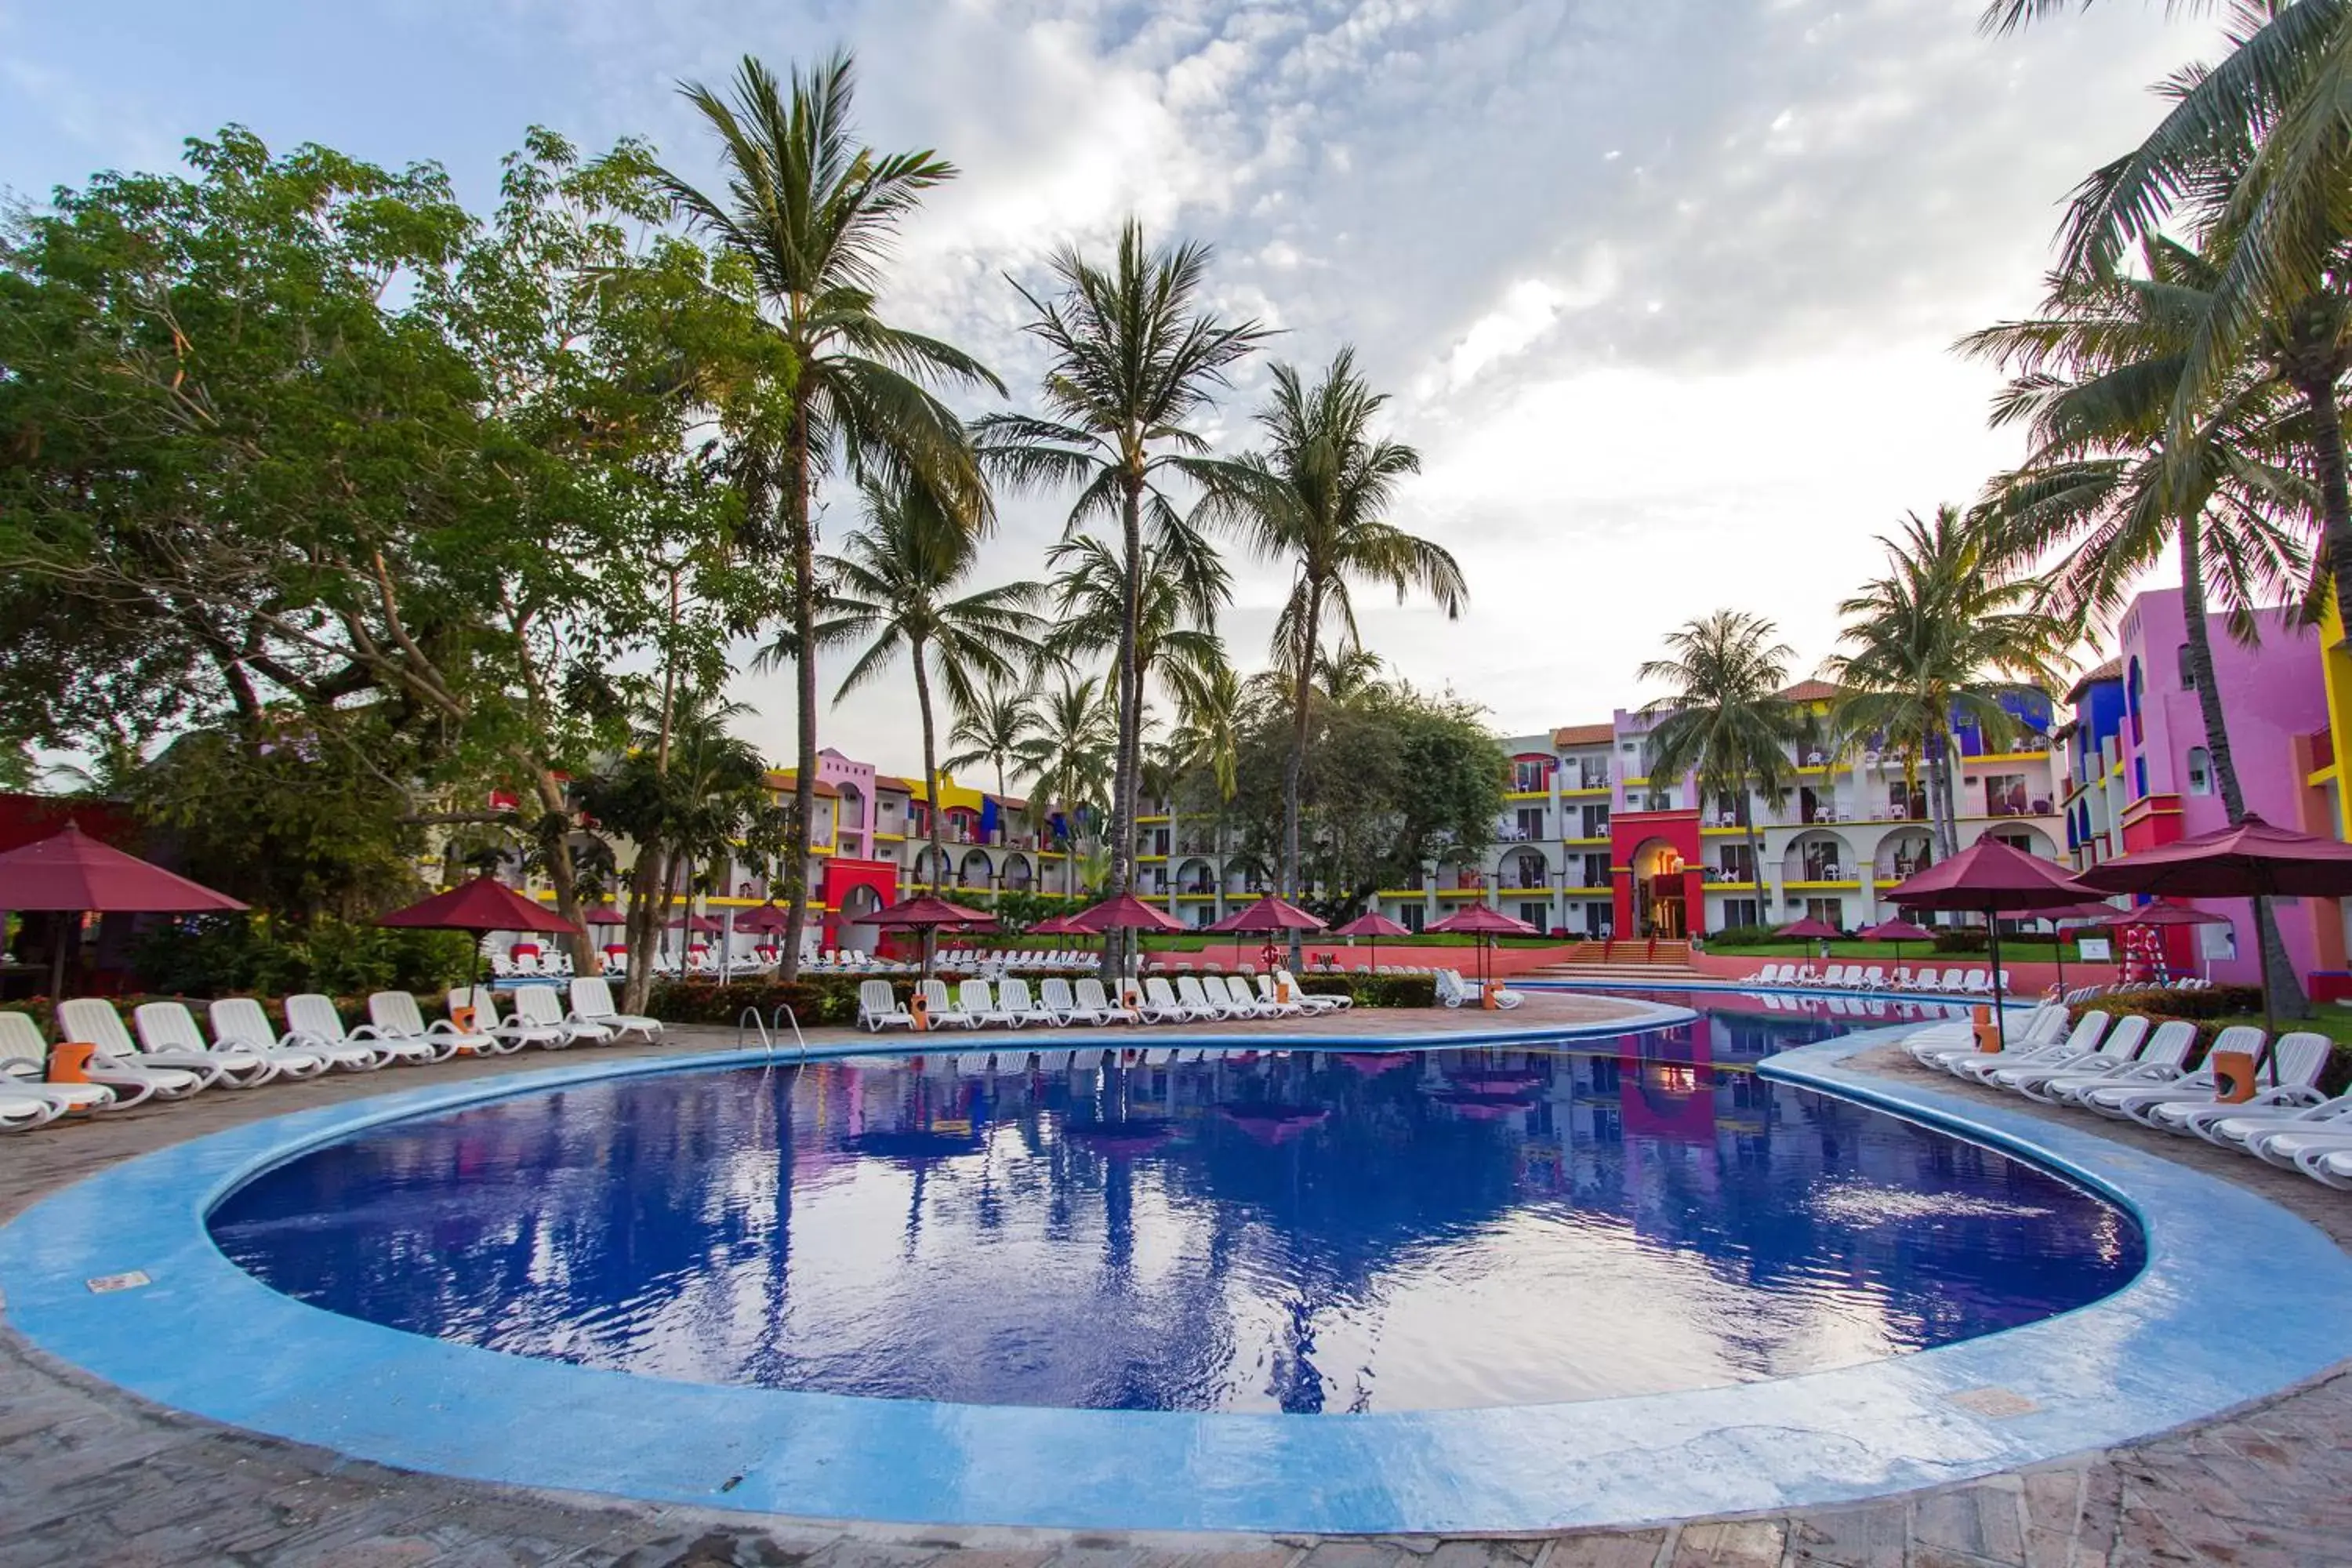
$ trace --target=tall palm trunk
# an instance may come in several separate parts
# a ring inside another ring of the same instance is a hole
[[[2347,458],[2336,391],[2337,377],[2331,363],[2326,370],[2293,376],[2294,384],[2305,399],[2310,416],[2315,469],[2319,485],[2323,528],[2322,552],[2331,575],[2339,620],[2352,629],[2352,610],[2347,610],[2352,582],[2352,478],[2347,478]]]
[[[2193,516],[2182,520],[2179,542],[2186,639],[2191,676],[2195,681],[2207,748],[2229,821],[2233,826],[2244,821],[2246,810],[2227,728],[2226,712],[2215,677],[2207,618],[2207,603],[2202,574],[2200,522]],[[2310,1008],[2284,945],[2269,900],[2253,900],[2258,952],[2274,1014],[2292,1018],[2309,1017]]]
[[[1750,854],[1750,881],[1755,890],[1758,924],[1769,924],[1768,898],[1762,856],[1762,838],[1757,824],[1753,795],[1749,794],[1747,780],[1740,784],[1739,812]]]
[[[1122,509],[1123,569],[1123,601],[1118,658],[1118,729],[1115,770],[1109,895],[1115,898],[1129,889],[1137,849],[1137,806],[1139,781],[1139,738],[1141,688],[1139,645],[1142,569],[1140,509],[1142,476],[1136,472],[1126,479]],[[1104,965],[1106,979],[1114,980],[1124,973],[1125,934],[1115,931],[1106,933]]]
[[[1928,775],[1929,812],[1938,859],[1948,859],[1958,852],[1958,833],[1950,768],[1951,739],[1948,732],[1930,733],[1925,747]]]
[[[927,826],[930,864],[930,890],[937,893],[939,872],[944,859],[940,836],[940,781],[935,759],[935,730],[926,664],[925,639],[912,636],[908,639],[919,705],[925,787],[929,806]]]
[[[788,981],[797,978],[808,900],[808,874],[817,765],[817,690],[814,627],[816,605],[814,542],[810,518],[809,433],[804,402],[795,401],[790,429],[788,505],[793,578],[791,593],[796,641],[797,749],[794,807],[787,837],[787,907],[780,978]]]
[[[1283,898],[1296,903],[1301,894],[1301,794],[1304,761],[1308,739],[1312,691],[1311,681],[1323,590],[1321,579],[1310,577],[1303,631],[1295,677],[1292,742],[1285,766],[1284,791],[1285,828],[1281,885]],[[1294,930],[1289,936],[1289,958],[1294,968],[1300,967],[1302,935]]]

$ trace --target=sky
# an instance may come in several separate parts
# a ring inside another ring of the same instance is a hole
[[[906,226],[883,304],[888,314],[980,353],[1024,405],[1040,369],[1010,277],[1039,288],[1056,247],[1105,250],[1124,218],[1215,247],[1209,302],[1280,331],[1203,431],[1228,451],[1247,446],[1271,360],[1318,369],[1344,343],[1391,401],[1387,432],[1423,454],[1391,518],[1454,552],[1471,585],[1465,617],[1364,595],[1363,637],[1405,679],[1477,701],[1505,735],[1597,720],[1647,697],[1634,672],[1675,623],[1725,606],[1773,618],[1809,675],[1836,645],[1835,603],[1879,568],[1877,536],[1943,501],[1965,502],[2021,448],[1984,421],[1997,373],[1948,352],[1959,334],[2033,308],[2064,197],[2087,170],[2137,143],[2160,110],[2147,85],[2214,47],[2210,31],[2121,0],[2001,39],[1978,33],[1979,0],[1370,0],[1353,5],[1179,0],[1144,6],[1083,0],[339,0],[336,5],[0,2],[0,185],[32,202],[100,168],[169,166],[185,137],[242,122],[278,148],[314,141],[380,163],[439,162],[477,209],[488,205],[499,157],[537,122],[593,149],[637,134],[684,172],[713,172],[710,150],[676,85],[724,79],[746,52],[777,65],[855,50],[862,132],[878,149],[937,148],[963,171]],[[917,767],[911,679],[867,689],[820,718],[824,742],[890,770]],[[1013,497],[980,573],[989,582],[1037,577],[1067,498]],[[1235,601],[1222,626],[1237,666],[1258,668],[1286,574],[1237,555]],[[791,749],[790,677],[740,677],[749,734],[780,758]]]

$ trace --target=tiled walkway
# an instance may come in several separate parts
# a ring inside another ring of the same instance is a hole
[[[616,1563],[639,1568],[727,1564],[980,1568],[1262,1564],[1266,1568],[1400,1568],[1426,1558],[1433,1568],[1666,1568],[1685,1564],[1888,1564],[1909,1568],[2116,1568],[2145,1563],[2352,1564],[2352,1371],[2220,1423],[2058,1466],[1874,1504],[1790,1516],[1525,1540],[1293,1540],[1085,1535],[805,1523],[515,1490],[397,1472],[176,1416],[88,1381],[0,1330],[0,1564],[418,1564]],[[48,1130],[0,1143],[0,1219],[81,1173],[152,1147],[256,1118],[415,1082],[419,1072],[227,1093],[85,1126]],[[2240,1157],[2118,1126],[2114,1131],[2255,1187],[2352,1243],[2352,1201]],[[1513,1023],[1583,1014],[1601,998],[1538,997]],[[449,1076],[521,1070],[570,1058],[541,1057],[423,1069]],[[1889,1052],[1866,1064],[1894,1074],[1918,1071]],[[1493,1016],[1449,1015],[1450,1026],[1475,1028]],[[726,1047],[730,1030],[685,1043]]]

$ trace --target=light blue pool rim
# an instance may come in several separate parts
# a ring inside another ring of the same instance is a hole
[[[1708,1390],[1543,1405],[1312,1416],[973,1406],[678,1383],[507,1355],[346,1319],[281,1296],[230,1263],[209,1241],[203,1216],[233,1186],[300,1152],[384,1121],[618,1077],[747,1066],[761,1056],[734,1051],[603,1063],[422,1089],[258,1121],[122,1163],[46,1198],[0,1231],[0,1286],[12,1321],[38,1348],[148,1399],[220,1422],[398,1468],[492,1482],[782,1514],[919,1523],[1336,1533],[1531,1531],[1828,1504],[1992,1474],[2206,1418],[2317,1375],[2337,1361],[2352,1261],[2316,1229],[2244,1189],[2071,1127],[1855,1074],[1842,1058],[1897,1031],[1878,1030],[1781,1054],[1761,1066],[1767,1075],[1876,1105],[2055,1167],[2123,1202],[2147,1230],[2147,1268],[2123,1291],[2063,1315],[1975,1340],[1836,1371]],[[1298,1038],[1318,1048],[1410,1049],[1482,1043],[1450,1033],[1427,1040]],[[1128,1040],[1233,1047],[1236,1037],[1157,1030]],[[135,1268],[153,1283],[100,1295],[85,1282]],[[862,1042],[811,1049],[811,1058],[875,1054]],[[1517,1045],[1562,1031],[1499,1031]]]

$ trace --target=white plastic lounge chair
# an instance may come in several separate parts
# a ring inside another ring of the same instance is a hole
[[[1008,977],[998,986],[998,1006],[1000,1011],[1013,1016],[1016,1027],[1034,1023],[1060,1027],[1066,1020],[1055,1011],[1034,1002],[1027,981],[1018,977]]]
[[[1277,992],[1276,983],[1271,974],[1255,976],[1255,999],[1260,1005],[1262,1016],[1301,1016],[1311,1011],[1318,1012],[1335,1009],[1309,1008],[1309,999],[1304,993],[1294,991],[1286,1001]],[[1234,985],[1236,993],[1246,994],[1246,989],[1237,981]]]
[[[214,999],[207,1006],[207,1022],[216,1045],[283,1053],[325,1063],[326,1068],[359,1071],[376,1070],[386,1059],[370,1047],[345,1042],[338,1044],[309,1039],[290,1031],[281,1034],[271,1022],[257,1000],[248,997],[226,997]]]
[[[1993,990],[1990,971],[1972,968],[1967,972],[1961,984],[1965,994],[1970,995],[1990,995]]]
[[[1945,1058],[1939,1064],[1955,1077],[1982,1080],[1988,1074],[2001,1068],[2019,1067],[2056,1068],[2085,1057],[2104,1037],[2112,1019],[2105,1012],[2095,1011],[2085,1014],[2062,1039],[2048,1043],[2031,1043],[1991,1053],[1970,1051]]]
[[[2324,1102],[2317,1085],[2332,1054],[2333,1043],[2327,1037],[2315,1032],[2296,1031],[2281,1036],[2273,1045],[2271,1065],[2257,1076],[2258,1086],[2267,1081],[2275,1068],[2276,1084],[2259,1088],[2250,1100],[2226,1104],[2174,1103],[2157,1106],[2146,1121],[2160,1130],[2195,1134],[2220,1142],[2203,1131],[2206,1126],[2264,1112],[2299,1113]]]
[[[1201,1012],[1181,1000],[1166,978],[1155,974],[1146,978],[1143,984],[1144,999],[1139,1010],[1143,1021],[1149,1023],[1184,1023],[1202,1020],[1211,1016]]]
[[[1237,973],[1223,977],[1222,984],[1223,994],[1235,1009],[1238,1016],[1255,1018],[1269,1018],[1286,1016],[1284,1006],[1258,994],[1253,987],[1250,978]]]
[[[499,1044],[494,1036],[481,1030],[461,1030],[447,1018],[425,1019],[415,996],[406,991],[387,991],[372,994],[369,999],[370,1021],[384,1037],[420,1040],[433,1048],[436,1061],[448,1060],[457,1055],[484,1056],[498,1053]]]
[[[2247,1025],[2222,1029],[2204,1064],[2194,1072],[2157,1082],[2132,1081],[2096,1085],[2072,1098],[2074,1102],[2108,1117],[2135,1120],[2150,1126],[2153,1110],[2162,1103],[2211,1103],[2217,1086],[2215,1055],[2227,1051],[2258,1055],[2263,1037],[2261,1029]]]
[[[1922,968],[1906,989],[1917,992],[1934,992],[1943,989],[1939,970],[1933,968]]]
[[[1343,994],[1329,994],[1307,993],[1287,968],[1277,966],[1271,972],[1276,987],[1272,994],[1297,1002],[1310,1013],[1348,1011],[1353,1007],[1353,995]]]
[[[372,1024],[346,1028],[332,999],[322,994],[298,994],[286,997],[283,1005],[289,1033],[299,1037],[299,1044],[315,1041],[329,1045],[356,1044],[367,1047],[387,1062],[428,1063],[437,1058],[437,1047],[423,1041],[392,1037]]]
[[[1964,1017],[1949,1017],[1924,1026],[1904,1038],[1903,1048],[1924,1066],[1940,1066],[1954,1058],[1977,1052],[1970,1022]],[[2010,1049],[2021,1049],[2051,1044],[2063,1037],[2069,1028],[2065,1008],[2046,1005],[2034,1010],[2021,1022],[2010,1027],[2006,1033]]]
[[[952,992],[943,980],[934,977],[922,981],[920,987],[924,1001],[928,1026],[934,1029],[953,1026],[967,1028],[977,1028],[981,1025],[976,1017],[958,1010]]]
[[[0,1011],[0,1088],[15,1096],[34,1098],[62,1110],[126,1110],[152,1096],[154,1088],[130,1082],[115,1085],[94,1081],[83,1083],[47,1082],[47,1044],[36,1022],[27,1014]]]
[[[973,1027],[999,1025],[1013,1028],[1020,1027],[1024,1020],[997,1005],[989,982],[978,977],[971,977],[960,982],[954,995],[954,1007],[958,1016],[970,1019]]]
[[[890,1027],[912,1028],[913,1015],[898,999],[889,982],[882,979],[870,979],[860,982],[856,1026],[878,1034]]]
[[[133,1024],[144,1054],[170,1063],[175,1055],[207,1052],[226,1060],[247,1056],[263,1061],[270,1070],[264,1076],[249,1079],[245,1088],[277,1078],[306,1079],[325,1073],[333,1064],[325,1054],[296,1046],[283,1046],[274,1042],[224,1038],[208,1047],[194,1016],[184,1005],[176,1001],[142,1004],[134,1010]]]
[[[497,1041],[500,1053],[514,1053],[529,1046],[558,1049],[569,1042],[564,1029],[534,1024],[514,1016],[500,1016],[495,990],[488,985],[470,989],[457,988],[451,992],[446,1003],[453,1016],[461,1008],[471,1008],[473,1030],[488,1033]]]
[[[614,1030],[604,1024],[567,1015],[552,986],[528,985],[518,988],[513,996],[516,1016],[526,1024],[563,1031],[564,1045],[609,1043],[614,1037]]]
[[[1858,978],[1851,978],[1849,984],[1864,989],[1881,989],[1886,984],[1884,966],[1873,965],[1861,971]]]
[[[174,1100],[191,1097],[226,1076],[219,1066],[141,1065],[134,1043],[111,1003],[98,997],[65,1000],[58,1005],[58,1031],[62,1039],[93,1045],[97,1050],[85,1072],[91,1081],[117,1088],[146,1085],[158,1099]]]
[[[1075,982],[1075,999],[1076,1006],[1105,1024],[1139,1024],[1142,1021],[1139,1010],[1124,1003],[1113,1004],[1109,999],[1099,978],[1086,975]]]
[[[2021,1067],[1996,1068],[1982,1079],[1995,1086],[2011,1089],[2046,1104],[2058,1101],[2063,1089],[2094,1082],[2119,1080],[2117,1076],[2136,1064],[2148,1037],[2150,1021],[2142,1016],[2133,1015],[2118,1019],[2104,1039],[2089,1053],[2055,1068]]]
[[[72,1108],[62,1099],[43,1093],[34,1085],[17,1086],[12,1079],[5,1087],[0,1087],[0,1132],[26,1131],[54,1121]]]
[[[1223,1020],[1255,1016],[1254,1005],[1246,1013],[1237,1008],[1223,987],[1221,976],[1214,977],[1218,982],[1214,995],[1210,994],[1201,977],[1187,973],[1178,975],[1175,983],[1177,998],[1194,1016]]]
[[[663,1022],[649,1016],[620,1013],[616,1006],[608,983],[600,977],[574,977],[569,986],[572,1017],[604,1026],[616,1035],[635,1034],[649,1042],[656,1040],[665,1033]]]
[[[1846,965],[1829,965],[1816,984],[1823,988],[1837,988],[1848,986],[1851,983],[1849,976],[1850,971]]]
[[[2231,1105],[2159,1107],[2158,1124],[2191,1132],[2217,1145],[2251,1152],[2252,1141],[2275,1131],[2337,1130],[2352,1136],[2352,1092],[2312,1102],[2291,1098],[2267,1102],[2260,1093],[2253,1100]]]
[[[1066,1026],[1074,1024],[1098,1026],[1107,1021],[1097,1010],[1081,1006],[1073,996],[1070,982],[1058,976],[1042,981],[1039,989],[1040,1006],[1050,1015],[1057,1025]]]
[[[214,1081],[236,1089],[256,1088],[279,1076],[291,1064],[302,1069],[293,1076],[307,1076],[326,1070],[326,1059],[314,1054],[263,1048],[240,1043],[226,1044],[216,1048],[206,1042],[185,1005],[177,1002],[143,1004],[133,1010],[132,1025],[140,1045],[139,1062],[142,1065],[169,1066],[201,1071],[206,1064],[219,1067],[223,1075]]]
[[[2333,1149],[2314,1149],[2298,1155],[2293,1163],[2302,1173],[2325,1184],[2343,1190],[2352,1190],[2352,1147]]]
[[[1803,963],[1792,972],[1784,972],[1782,984],[1794,986],[1808,986],[1816,983],[1816,974],[1811,963]]]

